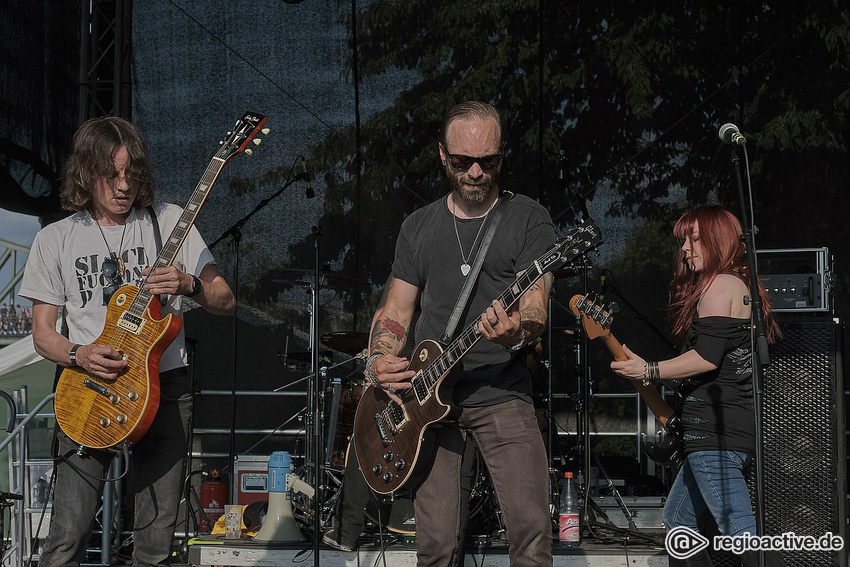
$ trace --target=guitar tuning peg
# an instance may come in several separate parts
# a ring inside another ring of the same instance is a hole
[[[265,135],[268,135],[270,132],[270,128],[264,128],[260,131]]]
[[[224,144],[224,141],[220,141],[218,142],[220,146]]]
[[[246,148],[244,151],[245,154],[250,156],[253,154],[253,150],[250,148]]]
[[[255,137],[252,141],[255,145],[259,146],[262,142],[262,139],[256,138]]]
[[[609,305],[609,311],[611,314],[618,313],[619,311],[619,307],[617,303],[612,301]]]

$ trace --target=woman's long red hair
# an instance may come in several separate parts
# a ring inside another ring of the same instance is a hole
[[[741,239],[742,229],[740,222],[732,213],[720,206],[701,206],[686,212],[675,224],[672,232],[682,246],[686,238],[693,235],[695,227],[698,226],[704,268],[699,272],[693,272],[680,249],[675,262],[669,309],[673,330],[676,335],[683,335],[691,324],[696,313],[698,303],[708,287],[718,274],[728,273],[738,275],[749,286],[750,278],[745,245]],[[765,324],[768,341],[772,342],[781,335],[770,308],[770,303],[762,284],[758,286],[763,307]]]

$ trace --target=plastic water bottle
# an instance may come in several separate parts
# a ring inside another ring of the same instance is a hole
[[[572,472],[566,472],[564,488],[561,494],[559,514],[559,540],[561,547],[568,548],[575,548],[579,546],[581,539],[579,515],[578,498],[577,492]]]

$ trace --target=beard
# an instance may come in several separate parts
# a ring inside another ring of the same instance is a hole
[[[461,182],[463,176],[460,178],[452,173],[448,175],[449,183],[453,191],[457,193],[460,198],[465,201],[472,204],[482,204],[493,191],[497,184],[495,175],[485,175],[473,185],[469,184],[464,185]]]

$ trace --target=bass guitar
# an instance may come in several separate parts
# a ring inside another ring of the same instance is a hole
[[[680,448],[681,440],[681,427],[677,416],[674,411],[653,386],[638,379],[629,379],[641,398],[665,430],[668,437],[661,443],[655,444],[651,458],[661,464],[671,463],[680,466],[683,458]],[[611,332],[614,316],[618,309],[617,303],[607,305],[598,302],[589,295],[574,295],[570,301],[570,310],[576,317],[580,317],[585,335],[590,339],[601,338],[613,358],[618,361],[623,361],[628,359],[620,343]]]
[[[451,391],[460,371],[458,363],[481,337],[478,331],[480,316],[445,348],[434,340],[425,340],[418,344],[411,355],[408,369],[417,372],[411,380],[413,387],[397,393],[401,405],[390,399],[382,388],[366,387],[359,402],[355,415],[353,434],[361,470],[367,483],[375,492],[383,494],[413,490],[430,468],[434,434],[432,426],[454,414],[451,402]],[[600,231],[591,221],[586,221],[558,239],[555,245],[539,258],[502,293],[498,300],[506,310],[513,306],[526,291],[545,273],[563,266],[601,243]]]
[[[109,302],[103,331],[93,343],[106,345],[123,352],[128,365],[116,379],[108,380],[90,375],[82,367],[68,367],[62,373],[58,382],[54,402],[56,420],[62,429],[74,442],[89,448],[114,450],[137,443],[148,430],[158,410],[160,397],[159,362],[162,354],[178,334],[183,320],[171,314],[161,317],[161,301],[144,289],[145,277],[138,286],[126,285],[118,289]],[[260,142],[256,137],[268,119],[264,116],[248,111],[236,124],[212,159],[177,223],[152,266],[153,270],[171,265],[224,165],[234,156],[242,152],[251,153],[246,147],[253,139],[255,144]]]

